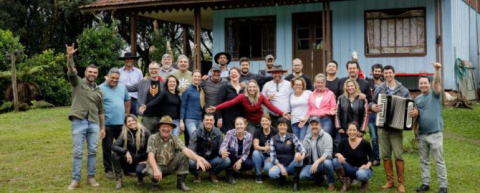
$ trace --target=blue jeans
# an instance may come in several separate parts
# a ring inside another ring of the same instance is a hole
[[[138,115],[137,108],[137,99],[130,97],[131,99],[130,114],[136,115],[136,116]]]
[[[234,148],[229,148],[228,152],[230,152],[229,156],[228,157],[230,160],[230,164],[226,169],[226,171],[227,175],[232,174],[233,170],[233,165],[242,157],[238,157],[237,154],[237,150],[236,152]],[[250,171],[254,166],[254,164],[251,158],[247,158],[246,160],[242,162],[241,168],[239,172],[238,170],[237,173],[241,172],[242,171]]]
[[[295,167],[302,167],[303,165],[303,161],[299,162],[296,162],[294,159],[288,166],[284,166],[286,171],[287,171],[288,175],[293,175],[295,170],[294,171]],[[270,178],[272,179],[276,179],[280,178],[281,172],[280,168],[277,166],[273,166],[269,171],[268,173]]]
[[[370,112],[368,125],[370,137],[372,142],[372,149],[374,154],[375,160],[379,161],[380,160],[379,155],[379,150],[378,137],[377,128],[375,124],[376,118],[376,114],[371,113]]]
[[[346,162],[342,164],[339,162],[337,158],[336,157],[333,161],[333,165],[335,169],[338,169],[343,168],[346,176],[350,178],[351,179],[357,179],[357,180],[362,182],[366,182],[371,178],[372,174],[373,174],[371,169],[359,169],[358,167],[354,167],[352,166],[347,162]]]
[[[320,121],[322,130],[328,133],[333,138],[331,139],[335,139],[336,130],[334,125],[332,117],[328,116],[324,116],[326,117],[320,118]]]
[[[201,127],[202,121],[203,120],[190,119],[186,119],[185,122],[185,126],[189,136],[190,136],[190,138],[192,137],[194,132],[196,129]]]
[[[180,123],[179,119],[175,119],[174,118],[173,123],[177,125],[177,127],[172,130],[172,135],[179,137],[180,135]]]
[[[328,184],[334,184],[334,178],[333,165],[332,160],[327,159],[318,165],[316,173],[313,174],[310,172],[312,165],[308,165],[303,168],[300,174],[300,179],[303,180],[316,180],[324,177],[322,176],[326,174]]]
[[[222,158],[218,156],[212,159],[208,160],[207,160],[211,166],[211,174],[216,175],[217,175],[223,170],[227,168],[230,164],[231,163],[229,158]],[[197,175],[201,173],[196,167],[197,162],[192,160],[189,160],[189,168],[192,174]]]
[[[74,118],[71,125],[72,127],[73,154],[72,171],[72,180],[76,180],[79,181],[81,177],[82,162],[83,156],[83,145],[86,138],[87,144],[87,174],[88,178],[92,178],[95,176],[96,166],[96,155],[98,146],[99,134],[99,127],[98,123],[91,122],[86,119],[76,119]]]
[[[306,136],[309,124],[307,123],[301,128],[298,127],[299,123],[296,123],[292,124],[292,130],[294,135],[302,142],[305,137]]]
[[[270,160],[269,157],[265,157],[265,155],[261,152],[257,150],[254,150],[252,156],[252,160],[254,164],[255,172],[256,175],[259,176],[262,174],[262,163],[264,167],[264,170],[268,172],[269,170],[273,165]]]

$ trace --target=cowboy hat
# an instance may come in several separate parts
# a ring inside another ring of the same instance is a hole
[[[174,128],[178,127],[177,126],[174,122],[173,124],[172,118],[170,116],[166,115],[164,116],[163,116],[155,126],[157,128],[159,128],[162,124],[166,124],[170,125]]]
[[[137,56],[134,56],[133,53],[129,52],[125,53],[124,52],[124,56],[119,58],[119,59],[123,60],[130,59],[137,59],[141,57]]]
[[[269,73],[276,72],[285,72],[283,73],[287,72],[287,70],[283,70],[281,65],[275,65],[271,68],[273,69],[268,70]]]
[[[225,52],[219,52],[221,53],[217,53],[214,57],[215,64],[216,62],[218,65],[218,61],[217,63],[218,58],[222,55],[225,55],[227,58],[228,62],[225,64],[229,64],[231,60],[231,55],[229,53]]]

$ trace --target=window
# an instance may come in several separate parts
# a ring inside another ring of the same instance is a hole
[[[415,8],[413,9],[395,9],[387,10],[365,11],[365,44],[366,56],[417,56],[422,56],[426,55],[426,31],[425,8]]]
[[[275,25],[276,21],[275,16],[270,16],[266,17],[242,18],[234,18],[226,19],[225,42],[225,50],[232,55],[233,60],[242,57],[247,57],[251,59],[262,59],[269,54],[275,55],[276,39],[275,37],[276,33]]]

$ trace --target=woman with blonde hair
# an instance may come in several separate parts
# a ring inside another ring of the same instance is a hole
[[[348,137],[346,131],[348,123],[355,122],[359,123],[360,127],[358,128],[361,133],[358,134],[362,136],[364,132],[365,133],[368,122],[368,104],[367,99],[360,99],[359,97],[361,93],[359,85],[356,80],[352,79],[345,80],[344,89],[344,93],[339,97],[337,107],[337,111],[335,119],[335,125],[337,129],[338,133],[337,137],[335,139],[335,144],[340,144],[341,139],[345,139]]]
[[[142,184],[144,175],[143,176],[142,170],[146,167],[147,153],[147,143],[150,136],[150,131],[138,122],[137,117],[134,115],[130,114],[126,116],[123,127],[122,126],[122,131],[119,137],[112,146],[113,154],[112,153],[113,163],[114,169],[117,180],[116,188],[119,189],[122,187],[122,169],[124,174],[129,175],[136,175],[138,178],[138,184]]]
[[[252,136],[256,130],[261,128],[260,122],[263,112],[262,105],[265,105],[267,108],[275,113],[288,117],[288,113],[284,113],[272,104],[269,101],[260,91],[257,82],[254,80],[250,80],[247,85],[247,92],[240,94],[236,97],[228,101],[224,102],[220,104],[215,107],[211,107],[207,109],[207,112],[212,113],[216,110],[224,109],[239,104],[243,106],[248,124],[247,130]]]
[[[309,110],[308,114],[310,117],[315,116],[320,117],[320,122],[322,126],[322,130],[323,130],[331,135],[333,139],[335,137],[335,133],[333,117],[337,112],[336,108],[337,108],[336,98],[335,94],[326,87],[326,76],[320,73],[315,76],[314,81],[314,85],[315,89],[310,95],[308,100],[309,102]]]

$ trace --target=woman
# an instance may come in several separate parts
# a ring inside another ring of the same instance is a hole
[[[299,175],[302,169],[303,165],[303,160],[305,157],[305,150],[302,144],[296,136],[290,133],[287,133],[287,127],[288,129],[287,120],[282,117],[278,119],[278,134],[272,137],[270,141],[270,146],[271,150],[270,155],[273,165],[270,169],[268,174],[270,178],[275,179],[280,178],[280,184],[285,184],[288,175],[294,174],[294,183],[293,190],[298,192],[299,186]]]
[[[261,118],[263,113],[262,105],[267,106],[266,107],[275,113],[288,117],[288,113],[284,113],[276,107],[270,103],[268,99],[264,95],[260,93],[259,86],[255,80],[250,80],[247,85],[247,93],[240,94],[236,97],[231,100],[224,102],[220,104],[215,107],[210,107],[208,111],[212,113],[216,110],[219,110],[234,106],[234,105],[241,104],[243,107],[248,123],[247,131],[252,135],[253,135],[255,131],[261,128],[260,123]]]
[[[113,153],[112,158],[115,173],[117,180],[116,188],[119,189],[122,187],[122,172],[128,175],[136,175],[138,179],[137,184],[143,184],[143,176],[142,170],[146,167],[147,155],[147,143],[150,136],[150,132],[142,125],[138,121],[135,115],[130,114],[126,116],[120,137],[118,138],[112,146]]]
[[[357,122],[352,122],[347,125],[348,131],[347,129],[348,138],[341,141],[334,154],[335,159],[333,161],[334,169],[337,174],[338,178],[342,181],[343,185],[340,192],[346,192],[349,186],[350,180],[356,179],[361,182],[361,186],[360,190],[365,192],[368,185],[368,181],[372,175],[371,165],[374,159],[373,152],[369,142],[365,140],[358,136],[359,130],[359,126]]]
[[[235,184],[237,182],[233,176],[234,172],[247,171],[253,169],[253,163],[249,156],[252,143],[252,137],[250,133],[246,132],[247,123],[245,118],[241,117],[237,117],[235,120],[235,129],[230,130],[226,134],[225,139],[220,147],[219,153],[220,153],[222,158],[229,158],[231,165],[226,169],[227,177],[227,182],[231,184]]]
[[[180,117],[180,127],[181,131],[185,131],[185,126],[189,137],[193,136],[193,133],[196,129],[201,127],[202,123],[202,108],[203,110],[201,95],[202,90],[199,86],[201,79],[201,72],[197,70],[192,73],[192,80],[193,80],[191,85],[187,87],[186,91],[182,95]],[[188,140],[185,140],[186,145],[188,146]]]
[[[240,84],[240,70],[235,67],[231,67],[229,73],[229,81],[225,84],[221,86],[218,92],[217,104],[220,104],[226,101],[232,100],[240,94],[243,93],[243,89]],[[229,130],[235,128],[235,118],[244,115],[242,105],[238,104],[233,106],[216,112],[217,123],[217,127],[221,129],[224,134]]]
[[[309,116],[316,116],[320,117],[320,122],[322,126],[322,130],[323,130],[331,135],[333,140],[335,138],[335,133],[336,133],[334,128],[333,117],[336,113],[336,99],[335,94],[326,87],[326,76],[320,73],[315,76],[314,81],[315,90],[310,94],[309,99],[309,113],[308,111]]]
[[[305,138],[308,129],[308,125],[309,113],[308,115],[309,107],[309,103],[308,99],[311,94],[311,90],[306,90],[306,84],[305,79],[301,78],[302,77],[298,77],[291,80],[291,84],[294,92],[290,97],[290,104],[292,120],[291,119],[292,126],[292,130],[295,136],[301,141]]]
[[[178,80],[175,76],[171,75],[167,77],[165,87],[166,88],[162,90],[158,97],[146,105],[142,105],[139,110],[142,114],[146,109],[155,108],[161,109],[160,110],[159,118],[164,116],[168,115],[172,117],[173,121],[176,125],[180,125],[179,124],[181,101],[177,88],[179,84]],[[180,128],[177,126],[173,131],[172,129],[172,134],[179,137],[180,133]]]
[[[252,160],[255,167],[256,183],[263,183],[262,174],[262,165],[264,166],[264,170],[268,172],[271,167],[273,166],[269,158],[270,146],[269,146],[271,138],[278,133],[277,129],[271,126],[271,119],[269,114],[263,114],[261,118],[260,124],[262,129],[255,130],[253,137],[253,144],[254,150],[252,156]]]
[[[345,81],[343,89],[345,93],[338,98],[337,111],[335,118],[335,124],[338,133],[335,140],[335,144],[340,143],[341,139],[347,138],[346,129],[347,123],[354,122],[360,123],[360,135],[364,135],[362,134],[365,133],[368,122],[368,104],[367,99],[359,99],[359,96],[361,93],[359,85],[356,80],[350,79]]]

